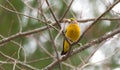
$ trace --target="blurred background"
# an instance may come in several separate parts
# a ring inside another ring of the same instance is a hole
[[[0,70],[31,70],[33,69],[29,67],[32,67],[38,69],[42,69],[46,67],[55,60],[57,56],[56,55],[55,48],[52,46],[55,46],[57,50],[58,56],[61,57],[60,52],[62,51],[63,45],[62,47],[64,37],[60,32],[60,27],[56,25],[55,26],[51,25],[51,28],[47,28],[48,25],[56,22],[53,17],[50,10],[46,3],[46,0],[0,0],[0,42],[4,39],[16,34],[19,33],[27,32],[38,29],[42,29],[38,32],[36,32],[31,34],[20,36],[17,37],[8,42],[1,44],[0,45]],[[73,56],[62,62],[61,63],[62,69],[65,70],[81,70],[79,69],[86,70],[120,70],[120,51],[119,53],[120,45],[120,33],[118,34],[117,34],[113,37],[93,46],[93,47],[87,49]],[[81,29],[82,34],[86,28],[94,21],[96,17],[100,16],[103,12],[105,12],[108,7],[113,4],[116,0],[73,0],[72,5],[71,5],[69,10],[64,18],[69,18],[73,17],[79,21],[79,25]],[[119,3],[113,7],[101,20],[92,27],[82,39],[79,43],[83,45],[106,34],[112,33],[112,29],[113,30],[120,27],[120,3]],[[53,11],[53,12],[58,20],[63,16],[65,12],[68,8],[72,0],[48,0],[49,3]],[[52,68],[54,69],[51,70],[60,70],[59,65],[59,64]],[[63,25],[68,26],[62,22],[59,23],[64,30]],[[79,46],[74,46],[74,48],[79,48]]]

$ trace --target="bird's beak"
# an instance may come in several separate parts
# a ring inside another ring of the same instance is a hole
[[[66,22],[70,23],[72,21],[69,19],[64,19],[65,24]]]

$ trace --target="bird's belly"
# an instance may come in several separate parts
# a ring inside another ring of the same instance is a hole
[[[80,36],[80,30],[78,29],[71,29],[67,31],[66,35],[70,40],[74,42],[78,40]]]

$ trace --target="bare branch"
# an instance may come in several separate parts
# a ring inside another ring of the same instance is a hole
[[[61,27],[58,20],[57,19],[54,13],[53,12],[51,7],[48,1],[49,0],[46,0],[46,2],[52,15],[58,26],[61,28]]]
[[[92,65],[96,65],[94,64],[99,63],[109,59],[114,56],[114,55],[120,51],[120,48],[116,49],[115,49],[113,53],[105,58],[106,59],[103,59],[94,63],[88,63],[84,65],[80,68],[77,68],[81,70],[87,66]]]
[[[48,29],[49,35],[51,39],[53,46],[54,49],[56,54],[57,59],[59,62],[59,57],[56,45],[55,44],[54,40],[52,36],[52,34],[50,30],[51,29]],[[59,66],[60,70],[62,70],[61,67],[62,69],[60,61],[59,63]]]
[[[94,50],[89,56],[84,59],[84,63],[82,63],[79,65],[79,69],[80,68],[86,64],[89,60],[95,53],[101,46],[104,42],[105,43],[104,41],[103,43],[101,43],[97,46],[96,46]]]
[[[120,17],[107,18],[103,17],[99,19],[99,20],[103,21],[101,20],[106,20],[111,21],[120,20]],[[95,21],[96,18],[88,18],[90,19],[86,19],[76,20],[79,22],[86,22]]]
[[[16,11],[10,10],[12,9],[7,8],[0,4],[0,7],[10,12],[21,15],[34,19],[37,20],[41,21],[39,22],[47,23],[37,18],[31,17],[33,16],[26,15],[22,13]]]
[[[74,0],[72,0],[69,5],[65,12],[60,20],[61,22],[63,20],[70,8]]]
[[[50,30],[48,25],[47,24],[49,35],[53,44],[53,47],[56,53],[57,60],[59,61],[59,56],[57,51],[57,47],[56,46],[53,38]],[[52,15],[59,27],[61,28],[61,27],[56,17],[53,12],[51,7],[48,1],[49,0],[46,0],[46,2]],[[61,67],[62,69],[60,62],[59,65],[60,70],[61,70]]]
[[[16,63],[18,63],[30,69],[35,70],[40,70],[36,68],[27,64],[25,64],[25,63],[15,59],[11,57],[6,55],[2,52],[0,50],[0,54],[4,57],[14,61],[16,61]]]
[[[22,32],[22,25],[21,21],[20,16],[19,14],[16,14],[19,22],[19,26],[20,28],[19,32]],[[6,0],[9,4],[14,10],[16,12],[17,12],[16,8],[14,6],[9,0]]]

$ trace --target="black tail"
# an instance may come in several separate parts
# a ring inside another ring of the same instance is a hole
[[[65,55],[67,52],[62,51],[61,54],[61,55]]]

